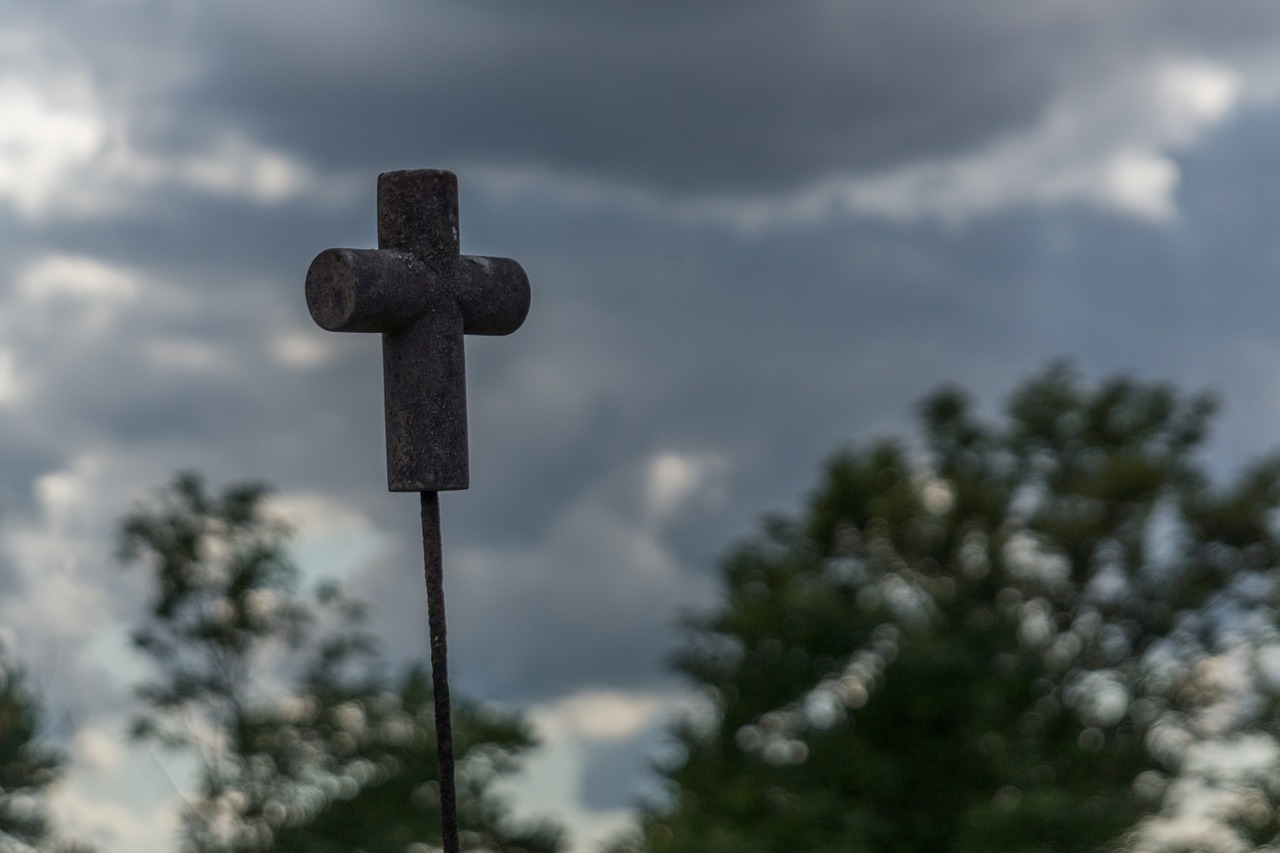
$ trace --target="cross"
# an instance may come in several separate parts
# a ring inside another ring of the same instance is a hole
[[[438,491],[468,489],[469,479],[463,334],[506,335],[522,325],[530,305],[529,282],[521,266],[511,259],[460,255],[456,175],[444,170],[415,170],[382,173],[377,186],[378,250],[329,249],[316,256],[306,275],[306,298],[312,318],[325,330],[382,333],[388,490],[420,492],[431,651],[444,853],[457,853],[459,848],[448,681]]]
[[[391,491],[432,492],[465,489],[469,486],[463,334],[506,335],[522,325],[530,304],[529,282],[521,266],[511,259],[459,255],[457,176],[444,170],[415,170],[384,173],[378,179],[378,250],[330,249],[317,255],[306,275],[306,297],[313,319],[327,331],[382,332],[388,485]]]

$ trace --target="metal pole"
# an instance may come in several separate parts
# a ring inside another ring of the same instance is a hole
[[[439,798],[442,816],[442,843],[444,853],[459,853],[459,843],[448,672],[446,628],[438,493],[433,491],[420,492],[425,576],[427,591],[439,782]]]

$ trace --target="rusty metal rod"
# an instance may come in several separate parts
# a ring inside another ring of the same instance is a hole
[[[424,571],[427,590],[438,768],[442,844],[444,853],[459,853],[459,841],[447,655],[447,644],[438,492],[425,490],[421,495],[421,512],[424,558]]]

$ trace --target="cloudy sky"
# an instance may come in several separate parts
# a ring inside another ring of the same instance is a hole
[[[339,577],[374,605],[375,623],[399,658],[426,649],[415,499],[385,491],[379,344],[375,336],[325,334],[310,321],[302,294],[306,266],[325,247],[375,245],[375,175],[390,168],[445,167],[459,174],[463,251],[519,258],[534,284],[533,310],[517,335],[468,343],[473,488],[443,497],[454,689],[529,711],[547,743],[514,791],[521,809],[570,820],[581,852],[616,823],[641,790],[664,720],[689,701],[661,666],[678,612],[713,599],[715,557],[767,512],[796,507],[826,455],[844,442],[907,428],[914,400],[944,381],[962,383],[991,411],[1016,382],[1054,357],[1069,357],[1090,377],[1125,371],[1219,391],[1226,404],[1209,457],[1222,470],[1280,444],[1280,168],[1280,7],[1269,0],[971,0],[650,0],[646,4],[500,0],[1,0],[0,80],[0,627],[52,705],[74,766],[54,800],[61,822],[108,853],[168,851],[184,769],[119,741],[136,664],[123,641],[143,581],[112,563],[112,529],[121,513],[180,468],[200,468],[214,484],[263,477],[300,528],[296,554],[310,575]]]

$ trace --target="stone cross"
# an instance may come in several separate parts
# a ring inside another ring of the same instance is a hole
[[[443,848],[446,853],[458,853],[459,843],[453,761],[438,492],[468,488],[469,478],[463,335],[506,335],[522,325],[530,305],[529,281],[519,264],[510,259],[459,255],[457,177],[442,169],[387,172],[378,178],[378,250],[329,249],[316,256],[306,275],[306,299],[313,319],[326,330],[382,333],[389,490],[420,492],[431,651]]]
[[[520,264],[510,259],[460,255],[456,175],[440,169],[387,172],[378,178],[378,250],[329,249],[316,256],[306,276],[306,299],[313,319],[328,331],[379,332],[383,335],[384,385],[388,486],[391,491],[433,492],[468,488],[469,478],[463,334],[506,335],[521,326],[531,304],[528,280]]]

